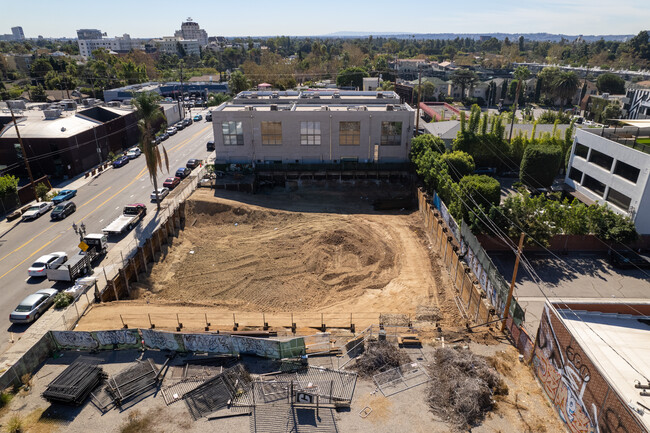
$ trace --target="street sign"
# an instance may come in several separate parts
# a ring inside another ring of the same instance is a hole
[[[82,241],[78,246],[81,250],[85,252],[90,248],[89,245]]]
[[[296,395],[296,403],[303,404],[313,404],[315,401],[315,396],[311,394],[300,392],[299,391]]]

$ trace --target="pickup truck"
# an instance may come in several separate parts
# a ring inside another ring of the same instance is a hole
[[[130,230],[138,224],[140,220],[142,220],[146,214],[146,207],[142,202],[125,206],[121,215],[102,230],[106,235],[123,234],[126,230]]]
[[[72,282],[91,271],[93,262],[101,255],[105,254],[107,250],[107,236],[104,234],[89,234],[84,237],[83,241],[85,250],[81,250],[75,255],[71,257],[64,263],[46,270],[47,279],[50,281],[67,281]]]

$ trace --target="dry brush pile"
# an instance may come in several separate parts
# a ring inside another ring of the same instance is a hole
[[[493,408],[494,404],[493,395],[504,395],[508,393],[508,389],[496,371],[490,366],[484,358],[464,349],[440,348],[435,351],[434,357],[435,362],[430,368],[431,381],[428,390],[428,402],[433,412],[444,420],[461,428],[475,425],[484,419],[485,414]]]
[[[409,356],[404,351],[400,350],[397,346],[386,341],[369,341],[363,354],[357,358],[354,367],[358,374],[365,377],[369,377],[380,372],[385,371],[389,369],[398,367],[411,361]]]

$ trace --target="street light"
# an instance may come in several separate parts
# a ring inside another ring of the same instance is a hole
[[[79,235],[80,236],[80,240],[83,241],[84,237],[86,234],[86,227],[84,223],[82,222],[78,227],[73,221],[72,227],[75,233]]]

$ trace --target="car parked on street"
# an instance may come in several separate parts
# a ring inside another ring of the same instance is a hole
[[[208,141],[206,146],[206,150],[210,152],[215,150],[215,145],[214,141],[210,140],[211,141]]]
[[[189,159],[186,164],[186,166],[187,168],[194,169],[200,166],[200,165],[203,161],[199,159]]]
[[[46,213],[53,208],[53,202],[42,202],[32,206],[26,211],[22,214],[22,221],[26,221],[35,219]]]
[[[120,157],[113,162],[113,168],[118,168],[123,166],[129,163],[129,157],[125,155]]]
[[[186,167],[181,167],[176,171],[175,176],[181,178],[179,179],[183,179],[186,177],[191,173],[191,169]]]
[[[64,219],[68,216],[76,211],[76,206],[74,202],[70,201],[59,203],[59,204],[55,206],[50,215],[51,220],[57,220]]]
[[[181,180],[179,177],[168,177],[163,183],[163,187],[169,188],[170,190],[175,188],[176,186],[180,184]]]
[[[53,288],[46,289],[42,289],[24,298],[10,315],[10,323],[30,323],[36,321],[53,303],[58,290]]]
[[[126,156],[130,159],[134,159],[140,156],[142,152],[141,151],[138,147],[131,149],[127,152]]]
[[[192,124],[193,122],[191,117],[187,117],[182,120],[183,123],[186,127]]]
[[[173,126],[167,128],[166,133],[169,135],[167,136],[175,135],[177,132],[177,128]]]
[[[66,189],[59,191],[58,195],[53,198],[52,201],[55,204],[70,200],[72,198],[76,195],[77,191],[78,190],[70,189]]]
[[[175,124],[175,128],[179,131],[183,130],[185,128],[185,124],[181,121],[180,121]]]
[[[212,120],[212,113],[210,112],[206,114],[205,119],[206,121],[211,122]]]
[[[200,114],[198,114],[193,117],[193,121],[199,121],[203,119],[202,115]]]
[[[158,201],[162,201],[169,193],[169,189],[166,187],[162,187],[164,188],[158,188]],[[150,198],[152,202],[156,202],[156,190],[155,190],[151,192]]]
[[[161,141],[164,141],[168,139],[169,138],[169,134],[166,132],[164,132],[164,133],[160,135]]]
[[[46,276],[46,271],[48,266],[55,267],[67,261],[67,254],[64,252],[55,252],[39,257],[28,269],[28,275],[32,277],[42,277]]]

